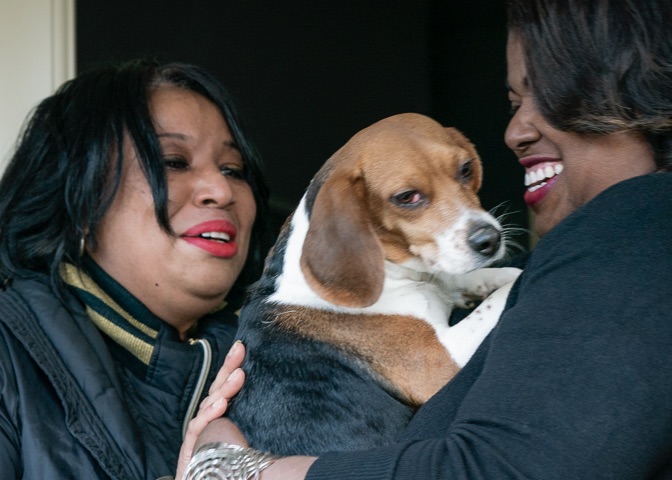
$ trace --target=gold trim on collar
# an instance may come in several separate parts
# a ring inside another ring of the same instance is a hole
[[[149,327],[129,314],[121,307],[85,273],[70,264],[65,263],[62,267],[61,274],[67,284],[88,292],[97,297],[121,316],[133,326],[152,338],[157,338],[158,331]]]
[[[158,331],[144,324],[129,314],[120,306],[85,273],[70,264],[64,263],[61,268],[61,276],[67,284],[95,296],[104,303],[132,326],[153,339],[158,336]],[[144,364],[149,365],[154,346],[128,332],[87,305],[86,310],[89,317],[96,326],[113,340],[132,354]]]

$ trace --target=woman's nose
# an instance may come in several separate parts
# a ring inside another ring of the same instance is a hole
[[[222,173],[218,168],[200,172],[196,181],[194,195],[194,201],[197,206],[201,206],[224,207],[234,202],[234,190],[230,182],[230,178]]]
[[[538,140],[540,136],[539,130],[535,127],[534,116],[527,108],[521,106],[516,111],[510,120],[505,132],[504,139],[507,146],[516,153],[524,151],[526,147]]]

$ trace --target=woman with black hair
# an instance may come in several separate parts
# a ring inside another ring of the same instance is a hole
[[[394,479],[540,479],[624,480],[672,479],[672,179],[672,0],[509,0],[508,91],[513,114],[504,139],[525,170],[526,202],[535,215],[534,229],[540,237],[512,291],[499,323],[460,373],[420,409],[397,444],[365,452],[329,453],[318,457],[274,458],[246,447],[246,441],[227,419],[217,419],[244,380],[237,368],[244,350],[237,344],[199,415],[193,420],[183,448],[181,473],[199,433],[190,478],[211,478],[197,474],[199,462],[221,460],[216,469],[229,472],[234,464],[248,464],[248,472],[261,471],[261,480]]]
[[[153,479],[173,473],[185,429],[232,345],[241,293],[248,282],[258,276],[267,246],[267,191],[257,154],[245,134],[227,92],[210,74],[187,64],[134,61],[122,65],[99,68],[71,80],[35,108],[0,183],[0,427],[0,470],[3,478]]]

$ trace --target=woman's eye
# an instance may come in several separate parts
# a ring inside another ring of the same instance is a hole
[[[426,204],[426,196],[422,192],[415,190],[408,190],[392,195],[390,201],[394,204],[398,206],[407,207],[417,207]]]
[[[231,177],[235,179],[244,180],[245,178],[244,174],[244,170],[242,167],[225,165],[225,166],[220,167],[220,171],[221,171],[223,175]]]
[[[164,164],[165,168],[173,170],[182,170],[188,168],[189,166],[188,162],[184,158],[178,157],[164,157]]]
[[[518,110],[520,108],[520,104],[515,103],[511,103],[509,108],[509,112],[511,116],[515,115],[515,114]]]

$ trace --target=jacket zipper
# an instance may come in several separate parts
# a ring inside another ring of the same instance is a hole
[[[208,341],[204,339],[189,339],[189,344],[194,345],[199,344],[203,350],[203,363],[200,371],[199,376],[194,393],[192,397],[183,422],[182,433],[182,438],[185,437],[189,423],[195,414],[199,404],[200,399],[204,389],[211,366],[212,360],[212,349]]]

